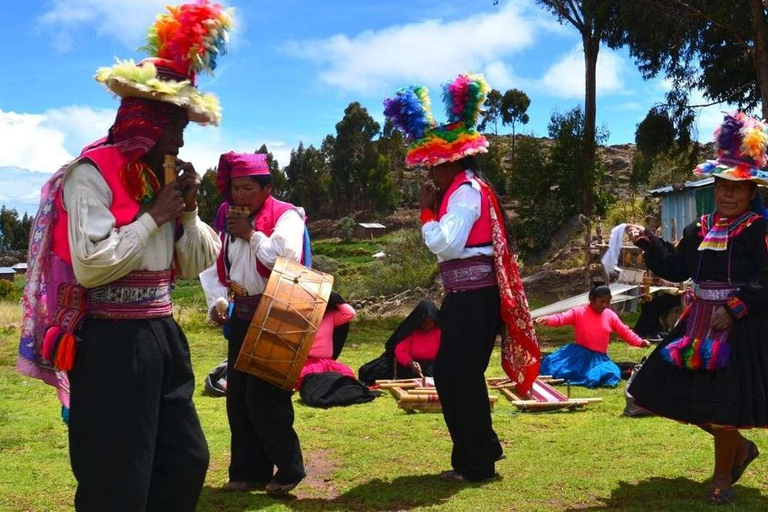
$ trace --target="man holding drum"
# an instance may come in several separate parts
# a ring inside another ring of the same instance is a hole
[[[266,155],[229,153],[221,155],[217,173],[217,185],[225,201],[217,213],[216,228],[221,234],[222,248],[216,265],[203,272],[200,277],[208,300],[212,319],[219,324],[231,323],[228,350],[227,412],[231,434],[231,458],[227,490],[243,492],[264,487],[268,493],[279,494],[290,491],[306,476],[299,439],[293,427],[294,415],[291,392],[280,388],[256,376],[236,370],[234,365],[276,259],[281,256],[298,263],[304,252],[305,215],[302,209],[276,199],[271,195],[272,183]],[[231,296],[235,299],[232,318],[214,306],[217,300]]]
[[[487,152],[488,142],[474,127],[489,88],[482,75],[461,74],[452,82],[444,85],[443,94],[449,125],[436,126],[430,110],[428,93],[422,85],[399,90],[394,98],[385,100],[385,116],[412,139],[406,157],[407,166],[429,168],[429,180],[423,187],[420,199],[422,233],[426,246],[437,256],[441,277],[446,293],[440,312],[442,334],[433,372],[445,420],[453,442],[451,469],[439,476],[449,482],[484,481],[495,476],[495,462],[503,457],[502,447],[493,429],[484,374],[498,333],[502,328],[502,366],[520,392],[527,393],[538,372],[539,351],[520,276],[506,237],[505,215],[495,193],[478,171],[472,155]]]

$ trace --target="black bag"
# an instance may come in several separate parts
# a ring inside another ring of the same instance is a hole
[[[228,362],[225,360],[215,367],[206,377],[204,383],[204,390],[206,394],[218,397],[226,396]]]
[[[307,406],[326,408],[334,406],[342,406],[369,402],[380,396],[382,392],[371,390],[361,382],[351,377],[335,372],[310,373],[304,377],[300,390],[300,397]]]

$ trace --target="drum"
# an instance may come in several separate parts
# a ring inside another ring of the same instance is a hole
[[[239,355],[235,364],[236,369],[256,376],[289,391],[294,388],[307,357],[326,308],[333,284],[333,276],[307,268],[297,263],[278,257],[246,335]]]

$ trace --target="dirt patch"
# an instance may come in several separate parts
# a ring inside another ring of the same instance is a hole
[[[337,488],[333,485],[332,478],[332,474],[338,467],[330,450],[317,450],[305,454],[305,467],[307,476],[302,483],[297,489],[296,496],[299,498],[305,498],[309,497],[309,493],[303,493],[301,489],[307,486],[322,493],[322,496],[318,496],[314,491],[311,498],[320,498],[328,500],[336,499],[339,495]]]

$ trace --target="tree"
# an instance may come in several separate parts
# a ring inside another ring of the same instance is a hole
[[[617,38],[614,33],[617,29],[620,4],[628,3],[612,0],[535,0],[555,16],[560,23],[569,23],[579,31],[582,41],[585,65],[584,140],[581,157],[580,172],[582,182],[588,184],[594,183],[597,144],[596,139],[596,74],[598,58],[601,42],[615,43]],[[594,209],[595,191],[590,185],[583,188],[582,206],[581,210],[587,220],[585,251],[585,280],[589,284],[589,242],[591,238],[591,218]]]
[[[370,172],[378,163],[378,153],[373,139],[379,132],[380,126],[358,102],[353,102],[344,110],[344,116],[340,122],[336,124],[336,135],[330,162],[332,193],[334,200],[334,205],[340,208],[342,213],[348,213],[358,208],[363,209],[369,206],[366,200],[366,193]]]
[[[26,213],[20,219],[16,208],[10,209],[3,205],[0,209],[0,249],[5,250],[27,250],[29,239],[29,235],[34,218]]]
[[[596,189],[603,172],[598,167],[591,175],[592,183],[585,182],[581,168],[586,126],[584,113],[580,106],[564,114],[553,112],[548,128],[548,134],[553,143],[548,153],[540,140],[532,138],[522,138],[518,149],[521,157],[510,181],[511,190],[520,203],[520,226],[518,243],[521,250],[537,252],[548,247],[555,227],[560,225],[580,211],[584,188]],[[602,214],[611,199],[607,193],[596,193],[596,214]],[[597,132],[597,143],[603,143],[608,135],[603,129]]]
[[[393,178],[392,167],[389,156],[380,154],[375,168],[371,170],[368,181],[368,187],[366,193],[367,197],[372,203],[373,208],[380,213],[388,213],[392,211],[399,201],[399,194]]]
[[[219,206],[223,202],[223,198],[219,193],[217,186],[217,172],[215,168],[207,169],[202,176],[197,198],[198,206],[198,215],[203,222],[212,226],[214,222]]]
[[[329,210],[329,201],[328,184],[330,180],[326,162],[322,152],[311,145],[306,149],[301,141],[298,148],[291,151],[290,160],[285,169],[287,179],[291,193],[290,200],[301,206],[310,214],[315,214]]]
[[[498,135],[498,121],[501,114],[502,104],[502,94],[497,89],[493,89],[488,93],[483,112],[480,118],[480,122],[477,127],[480,132],[485,132],[488,124],[492,123],[494,127],[494,135]]]
[[[285,199],[289,196],[288,183],[285,175],[280,168],[279,162],[275,159],[273,155],[268,149],[267,144],[262,144],[262,146],[254,153],[267,155],[267,162],[272,178],[272,194],[279,199]]]
[[[501,115],[503,125],[512,125],[512,163],[513,169],[515,162],[515,141],[516,135],[515,131],[516,123],[527,124],[529,121],[527,110],[530,105],[530,99],[525,92],[518,89],[512,89],[505,92],[501,101]]]
[[[614,43],[627,45],[645,78],[650,79],[662,74],[672,82],[673,88],[668,96],[666,105],[679,131],[689,133],[695,121],[695,109],[704,105],[689,105],[690,91],[699,89],[712,104],[728,102],[737,104],[740,109],[752,111],[762,104],[762,118],[768,118],[768,3],[764,0],[647,0],[643,2],[622,2],[621,31],[617,31]]]
[[[490,181],[497,193],[502,195],[506,193],[507,189],[507,178],[502,161],[504,154],[504,149],[498,137],[489,137],[489,143],[488,152],[476,156],[480,168],[485,177]]]
[[[377,147],[379,155],[386,155],[390,163],[390,171],[395,178],[395,182],[398,186],[402,184],[402,179],[404,175],[405,165],[405,158],[407,149],[407,145],[401,132],[395,128],[393,123],[388,118],[385,122],[381,135],[377,142]]]

